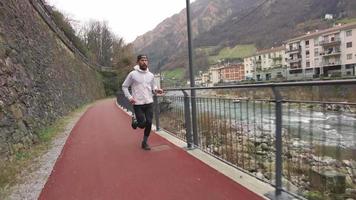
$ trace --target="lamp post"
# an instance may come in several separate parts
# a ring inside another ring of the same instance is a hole
[[[189,62],[189,67],[190,83],[190,87],[195,87],[194,74],[193,66],[192,49],[193,49],[192,44],[192,39],[190,17],[190,0],[186,0],[187,23],[188,41]],[[193,141],[195,145],[198,145],[197,124],[196,121],[196,100],[195,98],[196,94],[194,89],[192,89],[191,92],[191,99],[192,115]]]

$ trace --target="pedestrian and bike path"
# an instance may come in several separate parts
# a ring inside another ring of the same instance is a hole
[[[57,200],[62,199],[68,200],[72,199],[95,200],[105,199],[112,200],[118,199],[123,200],[155,200],[159,199],[170,200],[234,200],[238,199],[245,200],[258,200],[263,198],[256,193],[252,192],[223,174],[199,160],[183,149],[157,134],[153,132],[148,140],[153,150],[147,151],[140,148],[143,130],[139,129],[133,130],[131,126],[131,119],[129,115],[115,104],[115,100],[109,100],[101,101],[89,108],[74,127],[57,161],[51,174],[40,195],[39,199]]]

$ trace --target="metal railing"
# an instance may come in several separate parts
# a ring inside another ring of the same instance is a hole
[[[344,89],[350,88],[349,93],[356,89],[356,80],[338,80],[336,81],[320,81],[272,83],[221,86],[215,87],[176,88],[166,89],[167,93],[164,97],[156,97],[155,116],[158,127],[166,130],[175,136],[186,141],[188,148],[199,148],[206,152],[246,173],[250,174],[262,181],[270,184],[276,188],[275,197],[281,196],[285,192],[299,198],[317,195],[325,199],[337,199],[343,197],[355,198],[356,178],[356,102],[352,101],[351,94],[342,94],[351,98],[348,103],[344,100],[334,101],[306,99],[301,98],[293,100],[286,96],[293,94],[293,90],[300,91],[297,87],[313,92],[334,89],[338,93]],[[242,94],[251,94],[252,90],[256,93],[264,93],[265,98],[249,96],[242,97]],[[198,95],[192,100],[188,94],[188,90],[196,90]],[[196,116],[192,116],[190,102],[196,103]],[[195,134],[191,127],[195,122],[197,129]],[[300,95],[295,93],[294,98]]]
[[[342,65],[341,60],[336,60],[332,62],[328,61],[324,61],[322,62],[322,66],[327,67],[325,66],[330,66],[341,65],[341,63]]]
[[[335,44],[341,43],[341,38],[339,37],[334,37],[336,38],[325,39],[319,42],[321,43],[318,44],[322,45],[326,45]]]
[[[293,47],[286,50],[286,53],[299,52],[301,51],[301,47],[299,46],[297,47]]]

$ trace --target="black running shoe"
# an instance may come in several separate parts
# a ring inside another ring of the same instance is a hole
[[[133,115],[132,117],[132,121],[131,125],[133,129],[136,129],[138,127],[138,123],[135,117]]]
[[[141,147],[142,149],[147,150],[151,150],[150,146],[145,142],[142,142]]]

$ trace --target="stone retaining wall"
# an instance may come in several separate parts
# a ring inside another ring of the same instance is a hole
[[[31,146],[37,139],[37,132],[79,106],[97,99],[105,97],[104,90],[99,73],[89,66],[81,59],[73,53],[53,31],[34,8],[29,0],[7,0],[6,3],[0,0],[0,160],[24,147]]]

